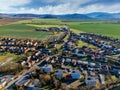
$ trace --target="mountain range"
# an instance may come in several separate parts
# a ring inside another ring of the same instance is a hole
[[[51,18],[66,19],[80,19],[84,20],[89,19],[94,19],[107,20],[116,19],[116,20],[120,19],[120,13],[111,13],[97,12],[92,12],[94,13],[82,14],[77,14],[79,13],[71,14],[58,15],[46,14],[24,14],[26,13],[22,14],[6,14],[0,13],[0,17],[2,18],[3,17],[7,17],[22,18]]]

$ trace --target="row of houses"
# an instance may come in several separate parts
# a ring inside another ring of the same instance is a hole
[[[70,29],[66,27],[50,27],[48,28],[37,28],[34,30],[39,31],[44,31],[49,32],[53,31],[58,32],[66,32]]]
[[[117,52],[114,52],[114,49],[116,49],[114,46],[110,45],[104,41],[99,41],[89,36],[83,35],[85,34],[78,35],[71,32],[68,39],[64,44],[62,50],[62,54],[58,55],[51,56],[49,50],[45,50],[45,52],[41,49],[31,56],[27,58],[27,61],[35,61],[40,58],[40,55],[44,56],[46,53],[46,60],[43,61],[45,62],[44,66],[40,65],[40,66],[38,65],[39,70],[40,68],[41,73],[38,72],[39,75],[51,75],[60,81],[62,81],[62,79],[65,79],[67,83],[75,80],[81,80],[81,78],[84,78],[85,85],[88,86],[96,86],[98,79],[101,84],[106,84],[104,76],[108,74],[114,75],[118,77],[119,79],[120,75],[119,70],[120,72],[120,70],[114,67],[114,63],[112,64],[108,64],[109,60],[107,60],[106,55],[112,55]],[[35,82],[31,82],[32,76],[31,78],[30,74],[24,75],[21,79],[16,82],[16,85],[20,86],[24,85],[26,86],[33,87],[38,83],[40,82],[40,79],[35,80]],[[76,47],[77,41],[75,40],[82,40],[86,42],[94,45],[98,47],[99,48],[91,48],[87,46],[84,46],[80,48]],[[100,47],[99,45],[100,43]],[[109,51],[111,52],[108,52]]]
[[[114,46],[115,45],[110,44],[107,42],[106,41],[97,39],[97,35],[95,39],[95,37],[91,37],[93,36],[88,34],[89,33],[85,34],[87,33],[83,33],[79,35],[78,36],[79,39],[91,44],[92,44],[98,47],[102,50],[104,50],[104,55],[109,55],[120,54],[120,49],[119,48]],[[95,33],[94,35],[96,35]]]
[[[1,76],[0,77],[0,89],[1,89],[6,86],[9,82],[13,80],[13,76],[11,75],[3,75]]]

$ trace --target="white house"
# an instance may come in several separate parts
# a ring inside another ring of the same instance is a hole
[[[77,56],[84,57],[85,55],[85,53],[81,51],[79,51],[78,47],[75,51],[75,53]]]
[[[89,64],[88,61],[83,61],[82,64],[88,65]]]
[[[90,63],[91,68],[92,67],[96,65],[95,63]]]
[[[80,71],[78,70],[72,70],[70,73],[70,74],[73,80],[74,79],[79,79],[80,77]]]
[[[76,63],[81,64],[84,62],[79,60],[77,60],[79,61]]]
[[[55,76],[60,79],[63,77],[63,71],[61,70],[56,70],[55,72]]]
[[[49,73],[53,71],[53,68],[51,64],[46,64],[46,65],[42,67],[43,71],[44,72]]]
[[[87,77],[85,80],[86,86],[96,86],[96,79],[93,77]]]
[[[104,78],[102,74],[99,74],[98,76],[101,84],[105,84],[105,82]]]

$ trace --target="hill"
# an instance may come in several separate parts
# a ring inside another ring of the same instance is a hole
[[[102,20],[100,19],[105,20],[112,20],[116,19],[114,20],[120,19],[120,13],[111,13],[97,12],[92,12],[94,13],[82,14],[75,13],[73,14],[68,14],[60,15],[46,14],[25,14],[27,13],[19,14],[0,14],[0,17],[7,17],[22,18],[51,18],[66,19],[75,19],[78,20],[76,19],[82,20],[86,20],[91,19],[89,20],[94,19]]]

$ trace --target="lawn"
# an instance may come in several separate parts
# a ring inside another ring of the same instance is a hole
[[[55,19],[33,19],[31,20],[23,20],[9,24],[10,25],[4,25],[0,26],[0,37],[9,37],[20,38],[24,38],[37,39],[41,40],[46,38],[50,33],[48,32],[37,32],[36,33],[35,28],[40,27],[56,27],[60,26],[59,27],[63,26],[61,20]]]
[[[78,23],[80,24],[72,23],[68,25],[70,26],[68,27],[72,28],[85,32],[95,33],[100,34],[107,36],[116,38],[120,38],[120,24],[108,24],[106,23],[107,24],[101,23],[93,23],[95,24],[91,23],[93,24],[89,23],[90,24],[86,23],[81,23],[83,24]]]
[[[40,40],[44,38],[50,34],[51,33],[45,32],[35,32],[34,28],[35,29],[37,27],[65,27],[65,23],[71,30],[72,31],[78,34],[78,33],[83,32],[88,32],[100,34],[107,36],[113,37],[116,38],[120,38],[120,24],[112,24],[108,23],[110,24],[103,22],[105,21],[87,21],[71,20],[73,21],[69,20],[65,20],[53,19],[34,19],[30,20],[23,20],[16,22],[13,24],[0,26],[0,37],[12,37],[25,38],[40,39]]]
[[[9,37],[22,38],[26,38],[39,39],[40,40],[46,38],[46,36],[47,36],[51,33],[47,32],[36,32],[34,29],[36,28],[33,26],[28,26],[24,24],[10,24],[12,25],[8,25],[0,26],[0,37]]]

